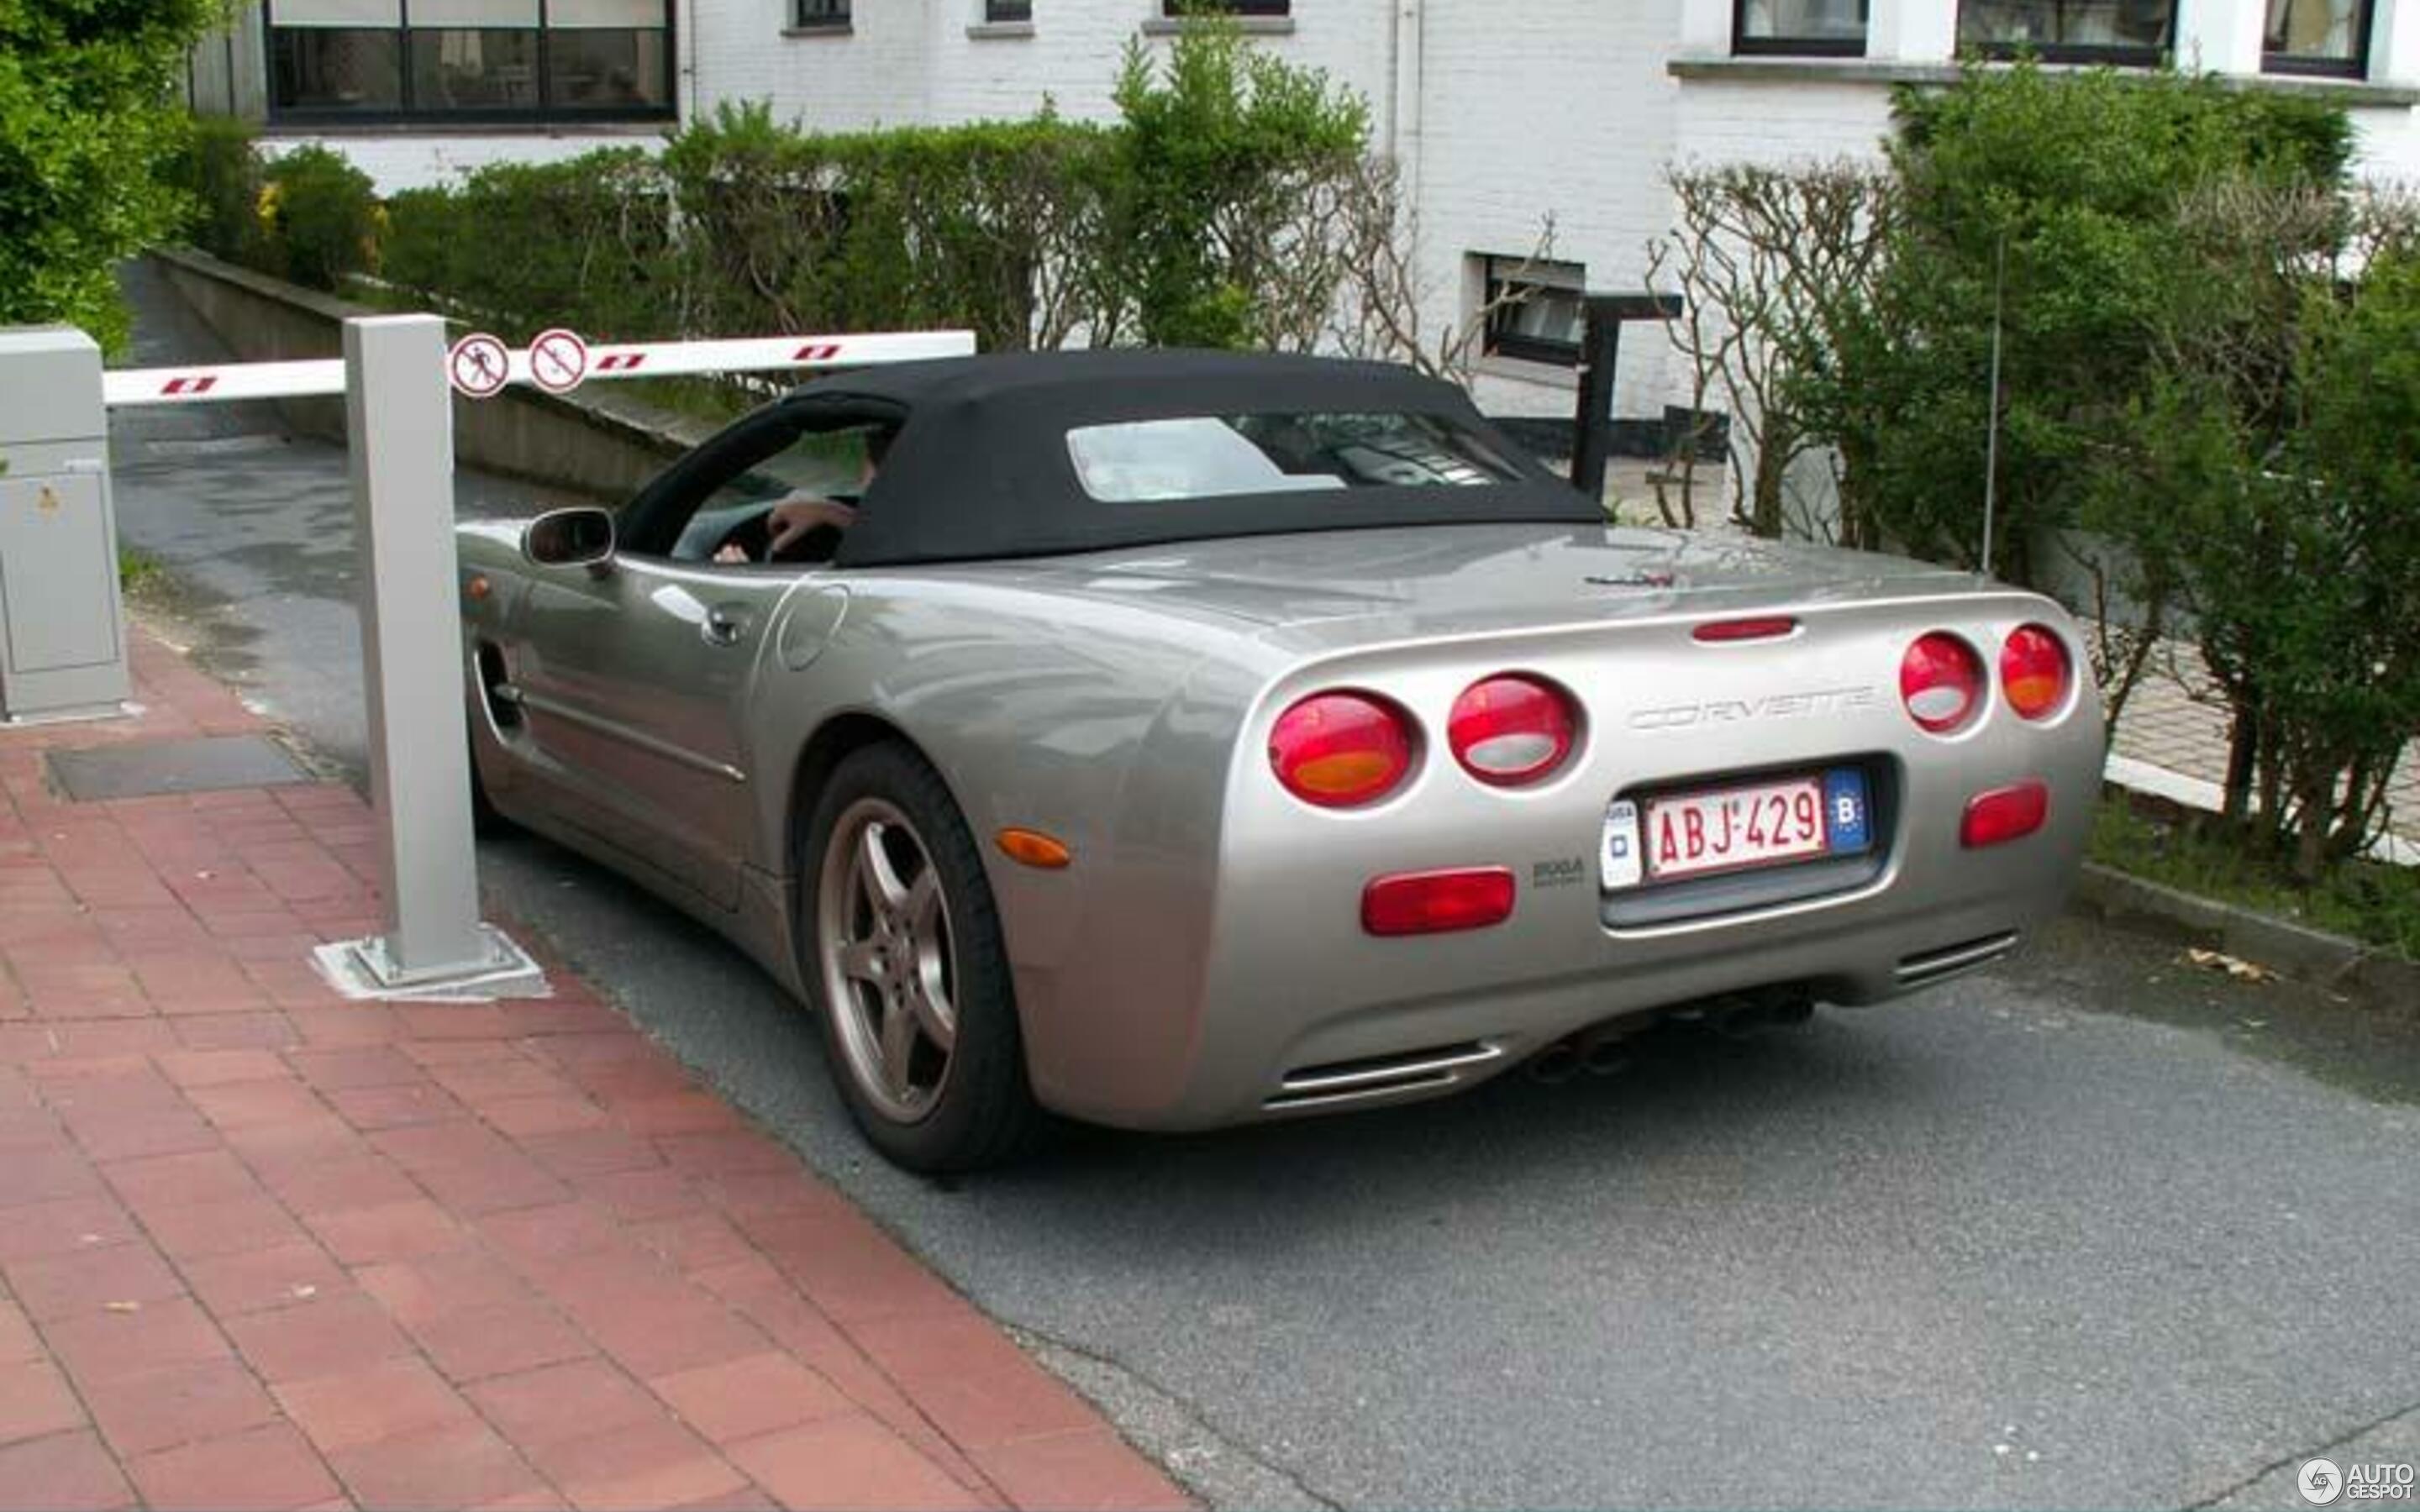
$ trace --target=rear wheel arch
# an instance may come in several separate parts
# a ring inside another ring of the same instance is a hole
[[[954,784],[922,745],[891,719],[874,713],[855,711],[833,716],[817,728],[806,742],[792,766],[792,779],[785,808],[786,861],[794,878],[804,884],[803,868],[813,862],[799,853],[822,791],[845,758],[867,747],[887,743],[902,746],[937,775],[962,816],[970,818]]]

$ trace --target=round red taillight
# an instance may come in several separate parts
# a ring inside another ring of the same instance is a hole
[[[1903,659],[1900,678],[1903,702],[1911,717],[1929,733],[1946,734],[1964,726],[1982,706],[1986,676],[1979,656],[1965,641],[1944,632],[1926,633],[1911,645]]]
[[[1466,689],[1453,703],[1448,724],[1449,744],[1458,763],[1477,779],[1494,786],[1513,786],[1538,781],[1561,766],[1575,747],[1577,722],[1570,696],[1554,685],[1526,674],[1503,674],[1483,679]]]
[[[2063,705],[2069,693],[2072,666],[2063,641],[2047,627],[2030,624],[2014,630],[2004,642],[1999,658],[2001,685],[2009,705],[2021,717],[2032,721],[2047,717]]]
[[[1412,768],[1415,732],[1409,716],[1387,700],[1358,692],[1326,692],[1307,697],[1289,707],[1277,720],[1269,735],[1269,760],[1281,783],[1297,797],[1321,807],[1344,808],[1372,802],[1396,788]]]

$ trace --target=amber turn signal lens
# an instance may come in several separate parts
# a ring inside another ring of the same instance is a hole
[[[2020,717],[2032,721],[2047,718],[2064,705],[2069,693],[2072,668],[2063,641],[2047,627],[2027,624],[2013,631],[2004,643],[1999,658],[2003,690],[2009,705]]]
[[[468,597],[473,601],[482,601],[488,598],[492,591],[490,580],[483,575],[473,577],[468,579],[465,590]]]
[[[1010,858],[1027,866],[1048,870],[1063,869],[1072,862],[1072,851],[1063,842],[1042,832],[1009,826],[999,831],[995,838],[1000,850]]]
[[[1272,726],[1268,755],[1274,771],[1287,790],[1305,801],[1325,808],[1347,808],[1374,801],[1396,788],[1412,770],[1415,738],[1409,717],[1391,702],[1372,694],[1338,690],[1305,698],[1288,708]]]

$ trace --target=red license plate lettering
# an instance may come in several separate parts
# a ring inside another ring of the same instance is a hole
[[[1811,778],[1651,799],[1646,806],[1650,872],[1661,878],[1716,872],[1772,864],[1821,854],[1828,847],[1820,779]]]

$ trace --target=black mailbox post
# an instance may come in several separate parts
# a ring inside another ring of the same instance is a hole
[[[1673,319],[1685,308],[1678,294],[1632,293],[1585,296],[1585,318],[1571,477],[1575,486],[1593,499],[1602,499],[1610,444],[1614,381],[1621,326],[1626,322]]]

